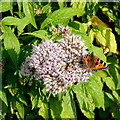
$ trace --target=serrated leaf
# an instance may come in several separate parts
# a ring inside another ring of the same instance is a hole
[[[17,70],[18,68],[18,64],[17,55],[19,54],[20,50],[20,45],[18,40],[14,33],[13,33],[11,29],[6,26],[5,25],[3,29],[4,29],[3,39],[4,37],[4,44],[5,48],[9,54],[16,68]]]
[[[74,86],[73,89],[73,90],[76,94],[76,96],[80,106],[80,108],[84,115],[88,118],[94,118],[94,112],[93,112],[95,108],[96,107],[100,108],[101,106],[104,110],[104,95],[102,91],[102,86],[103,88],[102,82],[100,82],[100,78],[95,76],[94,74],[93,76],[91,76],[89,81],[85,83],[79,83],[79,84]]]
[[[27,20],[36,28],[37,28],[35,20],[35,17],[33,16],[35,16],[33,7],[32,6],[31,2],[23,2],[23,10],[25,14],[28,19]]]
[[[21,118],[24,119],[24,107],[22,103],[18,101],[16,101],[16,107],[18,111]]]
[[[49,37],[46,31],[44,30],[37,30],[39,31],[35,31],[31,33],[24,33],[23,36],[25,34],[32,35],[39,38],[43,40],[48,40],[49,38]]]
[[[38,114],[42,116],[44,118],[49,118],[49,111],[48,113],[49,108],[47,102],[43,102],[40,98],[38,101],[38,106],[36,107],[40,107]]]
[[[50,108],[50,110],[52,118],[61,118],[60,115],[60,114],[62,110],[61,100],[60,102],[57,97],[51,97],[49,101],[50,103],[49,102]]]
[[[87,95],[85,88],[85,84],[84,83],[80,83],[77,85],[73,86],[73,91],[75,92],[77,99],[79,103],[80,108],[83,114],[88,118],[94,118],[94,114],[93,110],[95,109],[95,106],[92,99],[91,98],[89,92]],[[89,95],[89,99],[88,97]]]
[[[75,104],[72,96],[68,91],[64,97],[63,95],[62,109],[61,116],[60,114],[61,118],[76,118],[77,117],[76,114]]]
[[[90,76],[90,80],[89,80],[87,85],[86,83],[86,89],[89,94],[91,94],[92,97],[94,101],[95,106],[99,108],[102,107],[104,110],[104,95],[102,90],[103,86],[102,82],[100,81],[100,77],[93,75],[94,76]]]
[[[2,24],[7,25],[13,25],[17,26],[19,34],[20,35],[23,31],[24,28],[26,28],[24,27],[30,23],[31,22],[29,22],[27,17],[25,17],[22,19],[17,18],[9,16],[10,17],[6,17],[2,20]]]
[[[0,91],[0,99],[4,102],[7,107],[8,105],[6,94],[4,91]]]
[[[52,24],[55,26],[59,24],[65,24],[68,25],[66,24],[70,18],[78,14],[82,14],[80,15],[84,14],[80,12],[80,9],[74,8],[62,8],[60,9],[55,11],[46,18],[41,25],[41,29],[42,29],[47,26],[47,25]]]
[[[107,78],[103,78],[103,80],[106,84],[111,90],[115,90],[115,84],[112,78],[110,77],[105,77]]]
[[[14,49],[17,54],[19,54],[20,50],[20,45],[18,40],[14,33],[13,33],[11,29],[6,26],[4,26],[3,30],[4,28],[4,37],[3,35],[4,41],[4,45],[7,51],[9,49]]]

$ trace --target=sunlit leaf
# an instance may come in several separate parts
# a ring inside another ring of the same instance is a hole
[[[8,105],[6,94],[4,91],[0,91],[0,98],[6,105],[7,107]]]
[[[24,119],[24,107],[22,103],[18,101],[16,101],[16,107],[18,111],[21,118]]]
[[[75,92],[77,99],[79,103],[80,108],[83,114],[88,118],[94,118],[94,114],[93,110],[95,109],[95,103],[94,105],[93,100],[90,94],[88,93],[86,93],[85,86],[85,84],[84,83],[79,83],[79,84],[73,87],[73,91]]]
[[[10,10],[10,2],[1,2],[0,5],[0,12],[4,12]]]
[[[106,84],[111,90],[115,90],[115,84],[112,78],[111,77],[107,77],[103,79]]]
[[[68,91],[65,96],[63,96],[62,108],[62,112],[60,116],[62,117],[60,118],[76,118],[76,111],[75,104],[73,98],[73,97]]]
[[[40,98],[38,101],[38,107],[40,108],[38,112],[38,114],[42,116],[44,118],[49,118],[49,108],[47,102],[44,101],[44,103]]]
[[[106,45],[110,50],[111,52],[116,53],[117,47],[117,45],[114,34],[109,30],[104,30],[102,33],[104,37],[106,40]]]
[[[35,14],[34,16],[34,10],[32,5],[31,2],[23,2],[23,10],[25,14],[28,19],[27,20],[36,28],[37,28],[35,20],[35,16],[34,18]]]
[[[44,30],[37,30],[39,31],[35,31],[31,33],[23,33],[25,34],[32,35],[39,38],[43,40],[48,40],[49,38],[48,33]]]
[[[51,24],[55,25],[55,26],[59,24],[65,24],[68,25],[65,23],[68,23],[69,19],[74,16],[78,14],[81,14],[82,15],[81,11],[79,10],[81,9],[73,8],[62,8],[60,9],[55,11],[46,18],[41,25],[41,29],[42,29],[48,25]]]
[[[24,28],[26,28],[24,27],[30,23],[31,22],[29,22],[27,17],[25,17],[22,19],[17,18],[13,17],[9,16],[11,17],[6,17],[2,20],[2,24],[7,25],[14,25],[18,27],[18,31],[20,35],[22,33]]]
[[[5,48],[9,54],[17,70],[18,68],[18,64],[17,55],[19,54],[20,50],[20,45],[18,40],[14,33],[11,31],[11,29],[6,26],[4,26],[4,32],[3,36],[4,40],[4,44]]]

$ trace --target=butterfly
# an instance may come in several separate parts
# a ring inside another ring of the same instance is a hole
[[[108,67],[106,63],[100,59],[93,55],[93,51],[91,54],[89,54],[83,58],[84,64],[85,62],[86,67],[88,67],[93,71],[104,70],[108,69]]]

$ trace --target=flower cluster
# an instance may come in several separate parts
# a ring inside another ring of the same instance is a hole
[[[72,86],[72,84],[78,82],[85,81],[90,78],[86,75],[91,75],[91,73],[90,69],[86,67],[84,62],[83,61],[83,57],[88,54],[87,49],[86,51],[87,47],[84,45],[84,41],[81,38],[81,36],[75,35],[68,35],[68,31],[63,27],[64,28],[60,28],[61,33],[64,33],[64,37],[57,42],[55,43],[51,40],[42,41],[38,46],[36,45],[33,46],[33,49],[31,55],[27,57],[24,63],[22,64],[21,69],[21,74],[25,76],[31,76],[33,79],[33,77],[37,80],[44,82],[47,91],[51,91],[53,94],[57,94],[63,91],[67,90],[68,86]],[[67,31],[67,34],[64,32]]]

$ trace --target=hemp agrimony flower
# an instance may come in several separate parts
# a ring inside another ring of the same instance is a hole
[[[21,70],[21,74],[25,76],[32,76],[30,77],[44,83],[47,91],[51,91],[53,94],[57,94],[63,91],[68,90],[66,89],[74,83],[84,81],[85,83],[87,79],[89,79],[88,75],[91,75],[91,73],[90,69],[86,67],[84,62],[82,61],[84,56],[88,54],[87,49],[86,51],[87,47],[84,44],[84,42],[81,37],[82,36],[74,35],[74,34],[70,36],[68,33],[70,33],[68,28],[63,27],[61,27],[57,30],[63,34],[63,38],[59,40],[55,43],[51,40],[42,41],[41,44],[33,46],[33,49],[30,56],[28,56],[23,64],[22,63]]]

